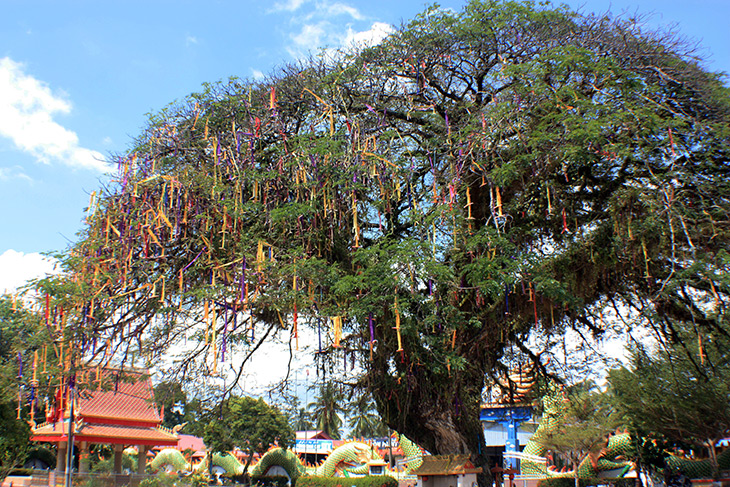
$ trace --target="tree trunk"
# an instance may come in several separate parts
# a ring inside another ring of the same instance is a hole
[[[714,481],[718,480],[720,476],[719,467],[715,446],[717,442],[713,439],[708,439],[707,442],[709,457],[711,465],[712,471],[712,477]]]
[[[482,467],[483,474],[479,476],[479,483],[481,487],[491,485],[492,479],[490,468],[485,452],[486,448],[481,424],[478,418],[456,417],[448,411],[440,410],[434,407],[425,407],[420,410],[419,418],[412,421],[409,426],[405,426],[403,434],[410,438],[418,438],[418,444],[433,454],[468,454],[475,466]]]
[[[409,369],[413,375],[410,381],[395,381],[384,388],[381,375],[380,388],[372,390],[378,409],[388,426],[407,437],[433,455],[459,454],[468,454],[473,464],[483,469],[483,473],[478,477],[480,487],[491,485],[492,477],[486,454],[483,430],[479,417],[484,376],[476,367],[452,373],[448,379],[430,376],[426,367],[413,366]]]
[[[250,474],[248,474],[249,468],[252,462],[254,454],[254,452],[253,448],[249,448],[249,454],[245,464],[244,467],[242,475],[244,479],[244,484],[247,485],[252,485],[252,480],[251,482]]]

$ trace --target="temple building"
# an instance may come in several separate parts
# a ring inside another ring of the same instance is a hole
[[[536,382],[534,367],[526,366],[510,371],[509,375],[500,379],[487,394],[488,400],[481,405],[480,415],[490,466],[501,468],[519,469],[519,454],[524,446],[534,433],[538,426],[533,416],[534,412],[531,403]]]
[[[32,428],[32,440],[38,442],[49,442],[57,444],[56,477],[65,475],[69,441],[79,449],[79,475],[89,472],[89,453],[91,444],[113,445],[114,450],[114,474],[122,474],[122,452],[128,446],[137,446],[138,458],[144,460],[138,462],[137,474],[144,475],[148,450],[153,446],[178,446],[178,437],[176,433],[162,426],[162,412],[157,409],[154,402],[152,384],[147,370],[134,369],[96,368],[77,373],[77,392],[75,396],[69,388],[59,386],[54,406],[46,414],[46,422]]]

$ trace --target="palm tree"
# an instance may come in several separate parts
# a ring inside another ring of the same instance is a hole
[[[304,431],[311,430],[313,426],[310,413],[304,408],[298,408],[294,413],[293,417],[290,418],[290,422],[292,426],[295,431]]]
[[[340,435],[340,428],[342,425],[342,420],[338,414],[345,412],[344,401],[344,396],[341,390],[333,383],[326,383],[320,386],[316,400],[309,404],[307,408],[311,411],[311,415],[315,420],[317,429],[322,431],[334,439],[339,439]]]
[[[388,435],[387,428],[383,423],[375,408],[375,406],[371,396],[367,394],[361,394],[352,401],[349,406],[349,411],[350,417],[348,425],[351,429],[352,436],[370,438]]]

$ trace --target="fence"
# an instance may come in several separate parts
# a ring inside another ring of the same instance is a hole
[[[135,487],[139,485],[141,481],[147,478],[155,478],[155,475],[121,474],[112,474],[106,473],[102,474],[92,473],[73,473],[71,477],[72,487],[122,487],[126,486]],[[54,471],[38,470],[34,470],[31,476],[13,477],[8,477],[2,486],[25,487],[65,487],[65,475]],[[182,478],[174,482],[174,487],[189,487],[189,483]]]

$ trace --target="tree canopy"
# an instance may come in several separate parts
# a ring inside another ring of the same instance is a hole
[[[311,415],[314,420],[316,429],[324,431],[330,437],[336,439],[340,439],[341,433],[340,429],[343,424],[340,414],[346,412],[345,396],[337,385],[331,382],[328,382],[321,385],[318,390],[314,401],[307,405]]]
[[[201,412],[200,409],[200,399],[194,397],[189,400],[187,393],[179,382],[173,382],[163,381],[154,386],[154,396],[156,404],[162,407],[164,412],[163,417],[163,426],[170,428],[177,426],[182,426],[196,421]]]
[[[730,101],[720,75],[706,71],[690,45],[672,34],[642,30],[641,19],[584,14],[531,2],[472,0],[458,13],[431,7],[377,45],[352,52],[325,55],[282,67],[262,81],[236,79],[211,85],[153,116],[128,153],[118,156],[119,177],[93,196],[84,230],[64,261],[68,274],[48,292],[73,312],[65,337],[78,343],[72,363],[135,356],[154,360],[177,344],[186,343],[175,367],[179,373],[217,374],[234,356],[239,378],[250,356],[273,338],[295,341],[304,326],[320,335],[316,358],[325,374],[353,356],[362,370],[357,384],[371,392],[386,423],[433,453],[470,453],[487,468],[478,408],[486,376],[504,373],[504,351],[511,346],[537,361],[526,340],[534,332],[560,334],[568,327],[584,327],[599,335],[613,322],[628,332],[639,323],[676,338],[675,323],[692,323],[698,335],[729,333],[722,311],[730,293],[728,278]]]
[[[704,341],[685,340],[681,343],[658,346],[650,353],[640,347],[633,351],[630,366],[609,371],[609,380],[616,404],[636,431],[661,435],[674,442],[707,451],[713,466],[713,475],[718,479],[719,471],[715,447],[718,441],[730,435],[730,356],[727,338],[714,334],[706,337]]]
[[[349,417],[348,422],[352,437],[372,438],[388,436],[389,433],[387,428],[383,423],[376,409],[375,404],[371,396],[366,393],[360,393],[349,402],[348,413]]]
[[[224,401],[221,405],[202,418],[203,437],[206,445],[212,452],[229,452],[237,447],[249,454],[244,469],[245,474],[255,453],[264,454],[271,446],[279,446],[285,448],[293,446],[294,438],[294,433],[285,415],[276,408],[267,404],[261,399],[246,397],[232,396]]]
[[[559,455],[563,455],[574,470],[574,486],[579,487],[579,465],[587,457],[592,454],[596,456],[606,447],[608,435],[614,431],[619,424],[619,420],[606,395],[599,391],[591,381],[587,381],[575,385],[568,390],[559,412],[554,412],[552,417],[548,419],[551,423],[551,428],[542,428],[531,439]]]
[[[50,342],[49,335],[42,326],[42,319],[27,306],[23,301],[11,296],[5,295],[0,297],[0,401],[8,401],[17,400],[19,392],[24,399],[29,398],[32,393],[38,393],[39,384],[32,385],[34,358],[37,368],[39,364],[37,354],[40,353],[40,359],[43,360],[43,354]],[[46,372],[50,375],[56,372],[55,364],[45,364],[44,360],[40,366],[46,366]],[[22,404],[27,404],[23,399]]]
[[[14,403],[9,401],[2,401],[0,404],[0,426],[3,432],[0,436],[0,481],[4,481],[7,476],[14,468],[22,466],[30,446],[29,440],[30,434],[30,428],[27,422],[16,418],[16,408]]]

